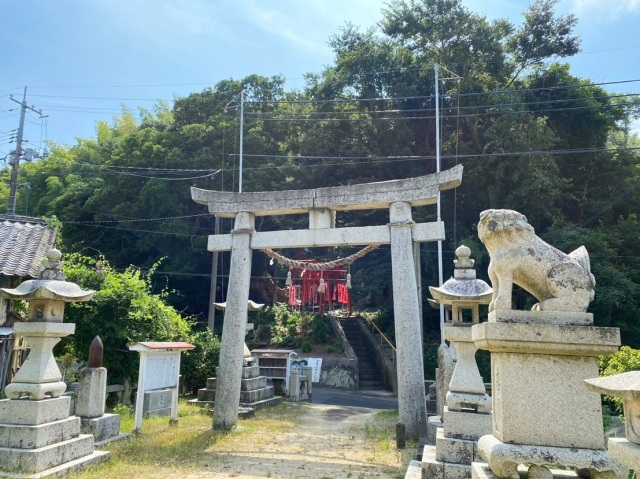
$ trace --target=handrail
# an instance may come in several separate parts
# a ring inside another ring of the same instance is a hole
[[[396,348],[394,345],[379,328],[373,321],[368,318],[364,316],[360,316],[369,324],[380,334],[380,344],[382,347],[383,343],[383,339],[390,346],[393,352],[393,361],[395,364],[396,351],[397,353]]]

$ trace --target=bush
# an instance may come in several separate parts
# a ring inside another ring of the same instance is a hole
[[[71,304],[66,307],[65,321],[77,324],[75,334],[63,340],[56,350],[64,352],[74,351],[80,360],[88,360],[88,348],[95,336],[100,336],[104,346],[104,365],[108,370],[110,384],[123,383],[126,378],[135,383],[138,372],[138,353],[129,352],[127,346],[132,343],[143,341],[189,341],[191,337],[191,323],[165,302],[168,293],[164,291],[160,294],[151,294],[152,287],[149,279],[154,270],[145,275],[136,267],[129,267],[123,272],[115,272],[104,258],[97,260],[74,254],[65,256],[64,272],[68,281],[77,283],[83,289],[97,291],[91,301]]]
[[[306,341],[309,345],[326,343],[332,337],[332,328],[329,318],[323,315],[297,311],[282,303],[278,303],[265,308],[253,318],[254,328],[253,340],[249,340],[250,348],[266,345],[292,348],[301,347]]]
[[[308,353],[312,351],[313,347],[311,342],[307,339],[303,340],[300,347],[302,351],[303,352]]]

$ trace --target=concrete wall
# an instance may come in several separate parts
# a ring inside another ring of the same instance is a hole
[[[387,390],[392,391],[397,395],[398,390],[397,379],[397,371],[396,364],[384,354],[381,346],[367,327],[362,319],[357,318],[357,322],[362,332],[363,336],[367,339],[374,349],[376,362],[381,374],[381,380],[384,386]]]

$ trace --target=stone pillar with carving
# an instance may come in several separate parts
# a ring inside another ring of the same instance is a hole
[[[25,281],[14,289],[0,288],[0,292],[4,298],[29,302],[28,322],[14,324],[14,334],[24,336],[31,350],[26,360],[10,384],[4,389],[8,399],[0,401],[0,438],[4,438],[0,444],[0,471],[13,473],[12,477],[41,477],[55,472],[62,474],[66,470],[84,466],[103,460],[110,454],[105,451],[94,451],[94,439],[91,434],[80,434],[81,422],[79,417],[69,417],[71,397],[63,396],[66,386],[53,355],[53,347],[64,337],[74,333],[75,324],[63,322],[65,303],[90,300],[94,291],[84,291],[74,283],[67,282],[61,269],[61,252],[54,249],[46,253],[44,263],[45,268],[38,279]]]
[[[585,312],[593,296],[595,280],[590,272],[588,253],[583,247],[570,254],[565,254],[541,240],[522,214],[511,210],[489,210],[482,213],[478,227],[479,237],[488,249],[491,259],[489,274],[493,287],[492,301],[489,307],[489,321],[472,327],[472,337],[478,348],[491,351],[493,428],[492,434],[481,437],[478,443],[479,456],[488,464],[473,463],[472,474],[475,479],[503,478],[520,479],[517,467],[527,467],[530,478],[549,478],[553,476],[552,468],[572,468],[580,477],[615,479],[626,479],[627,469],[611,459],[605,447],[600,396],[587,390],[584,380],[598,375],[598,356],[615,352],[620,344],[619,329],[593,326],[593,314]],[[540,301],[530,311],[512,310],[512,287],[515,283]]]
[[[121,415],[117,414],[105,413],[107,377],[107,369],[102,367],[103,345],[101,340],[97,335],[90,345],[88,366],[81,371],[80,376],[76,408],[76,415],[81,418],[81,431],[86,434],[93,434],[97,446],[115,440],[126,438],[128,435],[120,434]]]

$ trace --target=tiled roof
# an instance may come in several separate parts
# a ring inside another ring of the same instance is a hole
[[[46,224],[40,219],[21,216],[14,216],[0,215],[0,275],[26,277],[24,276],[37,277],[41,269],[41,264],[45,253],[53,247],[56,233],[54,229]]]

